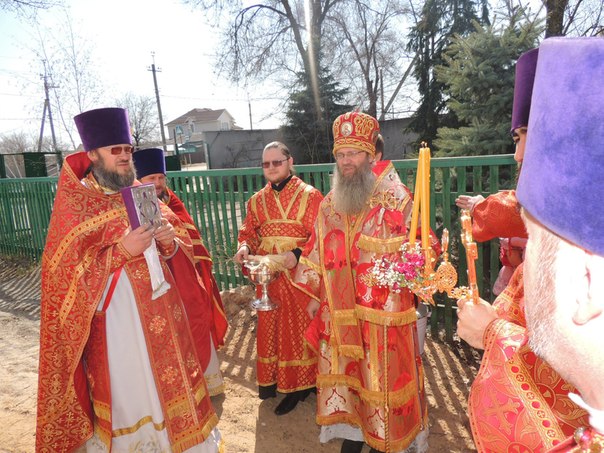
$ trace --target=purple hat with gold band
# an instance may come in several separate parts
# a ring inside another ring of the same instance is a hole
[[[133,162],[136,169],[137,177],[139,179],[151,174],[166,174],[166,167],[163,149],[159,148],[148,148],[133,152]]]
[[[375,156],[375,146],[380,129],[378,121],[370,115],[360,112],[348,112],[337,117],[333,124],[333,131],[334,141],[333,154],[335,155],[340,148],[352,148],[367,152],[370,156]]]
[[[519,58],[516,64],[514,90],[514,94],[512,114],[511,133],[518,128],[527,126],[529,121],[529,114],[531,106],[531,99],[538,57],[539,49],[535,48],[522,54]]]
[[[74,120],[80,136],[85,151],[89,151],[103,147],[121,144],[132,144],[129,121],[127,110],[120,108],[102,108],[84,112],[74,117]]]
[[[541,44],[534,85],[525,156],[516,194],[521,205],[538,221],[559,236],[591,252],[604,256],[604,216],[602,212],[604,163],[604,39],[600,37],[588,38],[548,38]]]

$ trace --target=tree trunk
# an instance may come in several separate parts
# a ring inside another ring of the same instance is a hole
[[[564,32],[563,24],[564,20],[564,13],[569,0],[546,0],[545,4],[547,13],[545,37],[546,38],[554,36],[563,36]]]

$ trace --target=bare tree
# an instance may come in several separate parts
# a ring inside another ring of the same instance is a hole
[[[27,134],[23,132],[13,132],[0,136],[0,154],[13,154],[17,153],[30,152],[35,150],[36,148],[35,142],[32,142],[31,138]]]
[[[314,70],[312,66],[321,50],[323,30],[328,13],[338,4],[345,0],[265,0],[243,7],[240,2],[230,2],[222,0],[184,0],[184,2],[216,15],[223,20],[227,17],[226,31],[218,58],[222,72],[235,81],[247,78],[262,77],[274,71],[291,70],[294,63],[302,64],[305,72],[311,75]]]
[[[15,154],[27,152],[38,152],[38,142],[39,138],[36,133],[30,134],[23,132],[15,132],[6,134],[0,136],[0,154]],[[47,153],[54,153],[55,151],[53,144],[50,137],[44,137],[41,148],[42,152]],[[67,146],[63,143],[59,143],[58,148]]]
[[[343,4],[328,16],[335,26],[336,33],[326,36],[326,52],[330,52],[331,69],[333,73],[348,79],[346,85],[350,87],[355,97],[355,104],[365,107],[365,111],[374,116],[383,119],[399,93],[402,86],[407,80],[414,61],[414,55],[404,50],[406,46],[406,35],[400,31],[405,28],[405,22],[411,14],[406,1],[396,0],[387,0],[369,3],[364,0],[353,0]],[[378,105],[381,97],[382,103]]]
[[[318,75],[324,30],[329,12],[338,4],[346,0],[264,0],[244,7],[241,2],[230,2],[223,0],[183,0],[184,2],[200,8],[207,12],[216,14],[220,21],[227,21],[223,41],[217,56],[219,73],[227,75],[232,81],[264,80],[268,77],[289,87],[300,70],[307,75],[308,87],[314,94],[314,116],[317,121],[321,121],[321,109],[319,96]]]
[[[159,141],[159,123],[156,106],[155,98],[150,96],[137,95],[133,93],[128,93],[116,101],[116,105],[127,109],[131,125],[132,135],[136,147],[138,147]]]
[[[23,153],[37,152],[39,137],[35,134],[28,134],[24,132],[14,132],[6,134],[0,136],[0,154],[4,155],[3,159],[7,176],[13,178],[20,178],[26,176],[25,169],[25,165]],[[50,137],[44,137],[41,149],[45,153],[55,153],[54,147]],[[50,170],[49,174],[53,174],[57,172],[59,161],[50,159],[51,165],[47,165],[47,171]]]
[[[62,0],[0,0],[0,10],[8,11],[10,13],[14,13],[20,16],[30,17],[36,14],[37,11],[42,10],[46,10],[62,4]]]
[[[415,56],[405,51],[405,20],[410,18],[406,0],[268,0],[255,2],[244,7],[241,2],[229,2],[225,0],[182,0],[213,15],[213,22],[224,23],[223,42],[217,54],[218,72],[226,75],[235,82],[264,81],[268,76],[281,83],[289,91],[296,74],[303,72],[311,85],[309,89],[316,94],[318,69],[321,61],[329,61],[329,68],[338,82],[350,88],[351,101],[378,117],[378,103],[382,100],[379,117],[383,118],[394,102],[408,78]],[[319,103],[314,107],[319,111]]]
[[[544,17],[546,26],[545,37],[558,36],[596,36],[604,30],[604,2],[600,0],[541,0],[540,7],[537,11],[531,11],[528,0],[500,0],[495,2],[494,9],[498,14],[503,14],[508,17],[512,17],[519,9],[523,10],[528,18],[534,21]]]
[[[564,11],[564,18],[562,30],[562,34],[568,36],[595,36],[604,32],[604,2],[601,0],[569,0]]]
[[[51,101],[53,113],[62,126],[62,130],[67,136],[71,146],[75,149],[79,141],[74,126],[73,117],[97,104],[101,96],[102,90],[100,80],[93,69],[92,53],[93,49],[92,43],[85,39],[74,29],[70,15],[65,11],[59,24],[54,26],[42,27],[34,18],[33,23],[37,34],[36,38],[37,43],[35,48],[31,50],[43,66],[43,72],[49,77],[52,92]]]

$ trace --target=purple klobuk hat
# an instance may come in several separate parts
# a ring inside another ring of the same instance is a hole
[[[516,64],[515,75],[514,94],[512,114],[511,132],[512,134],[516,128],[528,126],[530,107],[531,109],[531,96],[532,94],[539,49],[535,48],[522,54],[519,58]]]
[[[80,136],[83,146],[86,151],[90,151],[102,147],[120,144],[132,144],[128,114],[126,110],[122,108],[102,108],[84,112],[74,117],[74,120]]]
[[[166,169],[163,149],[159,148],[150,148],[139,150],[133,153],[133,160],[136,170],[138,180],[139,179],[151,174],[166,174]]]
[[[604,256],[604,215],[602,211],[604,168],[604,38],[548,38],[541,44],[533,92],[525,155],[517,190],[517,197],[522,206],[543,225],[561,237],[593,253]]]

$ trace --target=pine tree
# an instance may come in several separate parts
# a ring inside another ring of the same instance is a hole
[[[479,21],[476,10],[476,6],[473,0],[426,0],[422,10],[421,20],[411,29],[408,49],[416,52],[418,59],[414,74],[418,82],[418,90],[421,97],[420,105],[413,115],[408,129],[417,133],[420,141],[432,142],[436,136],[438,127],[445,125],[454,127],[457,123],[455,115],[446,109],[446,105],[443,95],[444,85],[437,80],[434,74],[435,66],[443,64],[443,55],[455,34],[463,36],[474,31],[473,23]],[[483,21],[487,16],[485,3],[481,1]]]
[[[536,46],[543,29],[539,23],[520,21],[521,16],[518,12],[506,25],[497,30],[492,26],[484,28],[475,23],[476,31],[466,37],[455,37],[444,55],[444,64],[436,68],[436,79],[444,85],[444,94],[448,97],[447,106],[456,116],[460,124],[458,127],[440,127],[437,132],[438,136],[433,145],[440,150],[437,154],[450,156],[513,153],[513,144],[509,134],[513,97],[515,63],[522,53]]]
[[[288,109],[286,113],[286,125],[282,126],[282,130],[286,138],[288,146],[304,155],[303,163],[323,163],[332,161],[333,135],[330,127],[337,116],[351,110],[351,106],[342,103],[349,90],[340,87],[326,67],[322,67],[318,75],[318,86],[320,110],[317,114],[315,100],[310,80],[303,71],[297,74],[297,90],[291,92],[288,101]]]

